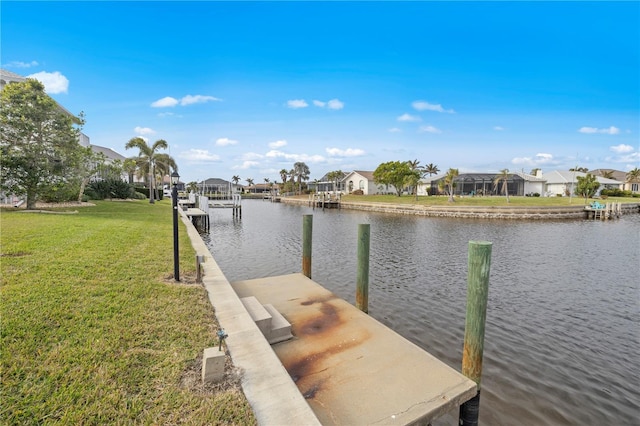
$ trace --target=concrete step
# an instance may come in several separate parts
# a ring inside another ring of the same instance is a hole
[[[254,321],[258,326],[262,333],[270,344],[278,343],[289,339],[293,337],[291,333],[291,325],[271,304],[263,305],[253,296],[241,298],[243,304]]]
[[[293,336],[291,332],[291,325],[276,309],[273,305],[269,304],[265,304],[264,307],[269,313],[272,317],[271,329],[269,334],[270,335],[266,336],[269,343],[273,344],[285,341],[291,339]]]
[[[253,296],[241,298],[241,300],[246,309],[262,333],[267,337],[270,332],[271,328],[272,316],[257,299]]]

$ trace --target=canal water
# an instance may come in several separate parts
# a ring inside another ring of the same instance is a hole
[[[229,281],[301,272],[302,216],[313,213],[312,279],[355,305],[357,232],[358,224],[370,224],[371,239],[370,262],[369,314],[460,372],[464,330],[469,240],[493,242],[481,392],[480,423],[486,425],[640,425],[640,214],[627,215],[615,220],[511,221],[495,220],[431,218],[345,210],[323,210],[250,199],[243,202],[242,219],[233,219],[231,209],[212,209],[211,229],[202,237]],[[440,421],[455,425],[453,416]]]

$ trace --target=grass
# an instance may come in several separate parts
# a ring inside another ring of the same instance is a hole
[[[502,206],[515,207],[519,206],[528,207],[550,207],[573,206],[584,206],[585,202],[584,198],[574,197],[537,197],[509,196],[509,204],[504,196],[469,197],[471,196],[459,197],[456,196],[453,204],[448,201],[448,196],[419,196],[417,201],[415,196],[405,195],[399,197],[395,195],[346,195],[342,197],[342,201],[347,202],[373,202],[432,206],[478,206],[482,207],[497,206]],[[618,201],[624,203],[640,203],[640,198],[609,197],[607,200],[597,200],[601,202],[607,202]],[[588,199],[587,204],[593,201],[593,199]]]
[[[203,286],[173,282],[173,242],[170,200],[165,200],[152,205],[144,201],[118,202],[97,202],[95,207],[74,208],[78,214],[49,214],[1,210],[0,360],[1,371],[0,398],[0,422],[4,424],[217,424],[256,424],[253,413],[237,384],[225,387],[205,388],[198,379],[203,348],[217,345],[215,317]],[[195,274],[194,252],[184,229],[180,234],[181,277],[186,281]]]

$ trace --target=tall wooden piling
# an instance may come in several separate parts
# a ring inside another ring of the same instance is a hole
[[[313,219],[313,215],[303,215],[303,222],[302,245],[303,252],[302,255],[302,273],[309,278],[311,278],[311,274],[312,264],[311,260],[312,252],[312,237]]]
[[[489,278],[491,259],[492,243],[481,241],[470,241],[468,252],[468,278],[467,301],[462,367],[462,374],[476,382],[478,389],[476,396],[460,406],[459,426],[478,426],[480,389],[482,368],[486,312],[488,296]]]
[[[357,265],[356,300],[356,307],[362,311],[368,314],[368,296],[369,274],[369,263],[370,241],[370,224],[359,224],[358,229]]]

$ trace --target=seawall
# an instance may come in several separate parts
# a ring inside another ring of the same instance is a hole
[[[539,220],[570,219],[583,219],[587,217],[584,205],[549,207],[517,206],[460,206],[454,205],[440,206],[427,206],[408,204],[378,203],[370,202],[346,202],[341,202],[341,208],[346,209],[432,217],[465,218],[488,219]],[[622,203],[622,214],[640,213],[640,203]],[[289,204],[304,205],[309,205],[309,200],[283,197],[280,202]]]

